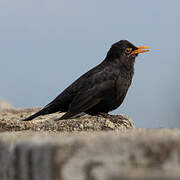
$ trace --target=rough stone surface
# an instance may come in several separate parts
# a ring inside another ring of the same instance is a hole
[[[24,122],[20,120],[34,113],[40,109],[41,108],[30,108],[32,109],[27,109],[21,110],[11,109],[5,110],[0,112],[0,131],[20,131],[24,130],[45,131],[64,131],[68,132],[77,131],[91,131],[112,130],[124,130],[134,128],[133,122],[126,116],[122,115],[118,115],[114,116],[111,118],[105,118],[102,116],[93,116],[85,115],[74,119],[64,120],[57,122],[55,120],[62,116],[63,113],[56,113],[49,115],[41,116],[31,121]]]
[[[100,116],[84,116],[74,119],[57,122],[53,121],[63,115],[59,113],[40,117],[35,120],[28,122],[22,122],[21,119],[39,110],[38,108],[20,110],[4,108],[0,110],[0,179],[3,180],[89,180],[135,180],[133,179],[142,180],[165,180],[180,179],[180,130],[176,129],[135,129],[131,120],[125,116],[120,115],[107,118]]]
[[[76,132],[72,133],[50,132],[32,132],[28,131],[20,132],[4,132],[0,133],[0,172],[1,180],[17,180],[54,180],[52,179],[61,180],[112,180],[125,179],[129,180],[136,179],[161,180],[180,179],[180,130],[174,129],[161,129],[153,130],[143,129],[141,130],[135,129],[124,132],[117,131],[115,132],[110,131],[106,132]]]

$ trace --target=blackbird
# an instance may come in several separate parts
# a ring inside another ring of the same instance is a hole
[[[83,112],[92,115],[96,115],[102,113],[107,113],[119,107],[122,103],[127,93],[128,89],[131,84],[134,72],[134,67],[135,59],[139,53],[141,53],[149,51],[147,46],[139,47],[134,46],[133,44],[126,40],[121,40],[112,45],[105,58],[101,63],[83,75],[75,81],[51,102],[39,111],[31,116],[22,121],[28,121],[33,119],[39,116],[53,113],[58,112],[66,112],[59,120],[66,119],[70,118]]]

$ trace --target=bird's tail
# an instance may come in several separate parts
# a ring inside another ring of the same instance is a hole
[[[41,115],[43,115],[41,112],[41,111],[38,112],[22,120],[23,121],[29,121]]]
[[[36,113],[22,120],[23,121],[29,121],[41,115],[44,115],[54,113],[58,111],[59,110],[55,107],[49,106],[47,106],[45,107]]]

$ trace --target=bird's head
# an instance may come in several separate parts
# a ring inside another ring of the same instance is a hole
[[[117,59],[123,64],[127,65],[134,64],[135,58],[138,54],[142,53],[147,52],[149,51],[147,46],[143,46],[139,47],[134,46],[133,44],[126,40],[120,40],[120,41],[113,44],[110,49],[107,55],[106,59],[110,59],[111,61],[116,60],[117,62]]]

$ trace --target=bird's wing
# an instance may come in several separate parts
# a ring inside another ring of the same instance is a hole
[[[84,112],[96,105],[102,100],[103,100],[103,97],[107,95],[109,90],[113,87],[113,82],[112,80],[108,80],[100,83],[95,84],[93,87],[89,88],[85,88],[83,89],[79,92],[77,94],[74,98],[72,102],[69,107],[68,112],[59,119],[67,119],[73,116],[82,112]]]
[[[63,112],[68,111],[69,107],[76,95],[80,92],[82,92],[82,88],[85,92],[84,88],[85,89],[88,91],[86,92],[87,94],[90,90],[93,91],[92,85],[96,84],[103,81],[103,79],[106,75],[106,79],[108,74],[104,74],[106,73],[106,68],[104,68],[100,65],[98,65],[86,73],[84,74],[75,81],[68,87],[59,95],[51,102],[44,107],[45,108],[54,107],[58,107],[59,109],[59,111]]]
[[[58,95],[55,99],[45,106],[44,109],[48,108],[52,108],[50,107],[57,109],[57,111],[62,111],[60,112],[67,111],[70,103],[72,102],[73,96],[69,91],[68,89],[65,89],[62,93]]]
[[[63,112],[68,111],[69,107],[69,105],[76,99],[77,94],[92,94],[97,91],[99,92],[101,89],[101,91],[105,90],[106,87],[106,90],[108,86],[106,84],[110,83],[110,80],[113,80],[115,72],[113,72],[110,66],[107,66],[102,63],[90,70],[86,73],[84,74],[75,81],[68,87],[58,96],[51,102],[47,105],[46,104],[45,108],[50,107],[55,107],[59,108],[59,111]],[[109,87],[111,86],[113,85],[109,85]],[[79,98],[80,96],[78,95],[78,96]]]

